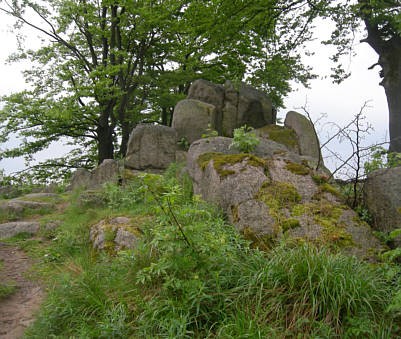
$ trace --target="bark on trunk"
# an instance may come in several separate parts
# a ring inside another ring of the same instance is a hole
[[[114,159],[114,148],[113,139],[114,127],[109,124],[109,118],[110,114],[107,112],[103,112],[100,119],[99,124],[97,127],[97,137],[98,159],[98,166],[106,159]]]
[[[389,123],[390,145],[389,152],[397,152],[401,153],[401,45],[396,48],[389,49],[380,56],[379,63],[382,67],[382,73],[383,79],[382,84],[385,90],[389,112]]]

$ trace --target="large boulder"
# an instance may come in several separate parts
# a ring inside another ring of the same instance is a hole
[[[74,190],[78,188],[95,189],[100,189],[107,182],[111,182],[118,183],[120,175],[120,167],[119,162],[113,159],[105,159],[101,164],[92,171],[89,171],[85,169],[79,169],[73,174],[70,185],[67,188],[68,191]]]
[[[179,101],[174,109],[172,126],[176,131],[178,140],[185,138],[187,142],[191,143],[196,140],[200,139],[202,135],[206,133],[208,128],[215,129],[216,127],[216,106],[198,100],[188,99]]]
[[[299,144],[300,155],[310,156],[314,158],[318,158],[321,156],[320,149],[319,141],[314,128],[312,122],[303,115],[294,111],[291,111],[287,113],[284,124],[288,128],[294,130],[297,136]]]
[[[81,168],[79,168],[72,175],[70,184],[67,188],[67,190],[74,190],[80,187],[88,187],[90,182],[91,174],[89,170]]]
[[[401,167],[393,167],[395,168],[382,169],[374,171],[368,174],[367,179],[364,185],[364,199],[367,207],[372,215],[375,228],[383,232],[390,232],[398,228],[401,228]],[[396,240],[396,246],[401,246],[401,237]]]
[[[102,187],[104,183],[108,182],[112,182],[117,183],[119,179],[120,173],[120,167],[118,161],[111,159],[105,159],[102,163],[91,172],[90,181],[88,187],[92,189],[97,189]]]
[[[218,131],[219,135],[232,137],[234,129],[245,125],[257,128],[270,124],[274,124],[276,120],[276,111],[273,109],[271,100],[268,95],[263,92],[242,83],[237,86],[230,81],[226,81],[224,85],[217,85],[204,80],[197,80],[191,85],[187,99],[195,99],[215,106],[216,113],[210,123]]]
[[[175,129],[166,126],[146,124],[139,124],[132,132],[128,141],[127,152],[124,167],[137,170],[154,169],[166,169],[170,163],[175,162],[177,143],[177,134]]]
[[[206,144],[201,143],[196,146],[195,142],[190,148],[187,160],[188,173],[194,180],[194,191],[208,201],[220,206],[229,219],[243,235],[258,245],[265,244],[277,238],[285,237],[294,241],[308,241],[328,245],[345,253],[369,258],[375,249],[381,248],[379,240],[374,237],[368,225],[360,221],[356,213],[345,206],[338,191],[307,166],[284,159],[279,155],[274,155],[270,158],[263,159],[247,154],[222,154],[222,152],[208,152],[202,153],[200,149],[207,150]],[[223,150],[226,142],[224,137],[214,150]]]

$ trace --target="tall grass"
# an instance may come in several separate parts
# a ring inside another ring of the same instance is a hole
[[[73,204],[64,217],[64,224],[46,251],[57,258],[50,262],[58,267],[49,281],[49,296],[38,319],[27,333],[27,338],[73,337],[82,338],[320,338],[398,338],[400,319],[385,311],[397,287],[395,275],[389,276],[381,266],[373,266],[312,245],[283,243],[267,253],[251,248],[232,226],[227,224],[221,211],[193,196],[186,178],[178,180],[177,167],[162,177],[148,175],[138,179],[124,189],[116,186],[107,186],[104,194],[109,208],[79,211]],[[135,250],[122,251],[113,257],[92,251],[88,240],[89,224],[104,216],[129,213],[153,215],[153,222],[143,229],[143,237]],[[42,264],[50,265],[48,259]]]

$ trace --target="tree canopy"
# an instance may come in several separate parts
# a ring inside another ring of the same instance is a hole
[[[314,77],[311,70],[301,62],[301,56],[309,53],[303,48],[313,35],[313,22],[319,16],[335,18],[338,26],[330,41],[338,45],[340,55],[350,45],[345,34],[364,22],[372,38],[372,25],[385,35],[385,45],[400,38],[398,1],[370,1],[268,0],[172,0],[166,1],[144,0],[53,0],[49,1],[29,0],[10,1],[1,0],[0,11],[16,18],[16,29],[27,27],[37,32],[44,41],[37,50],[26,50],[22,43],[20,52],[10,57],[12,61],[29,60],[34,66],[24,73],[30,89],[2,98],[5,105],[0,117],[0,139],[5,142],[12,134],[18,136],[22,142],[18,147],[0,152],[0,158],[24,156],[30,159],[34,153],[47,148],[51,143],[65,137],[77,148],[68,159],[52,160],[52,164],[69,167],[91,167],[105,159],[124,156],[129,135],[137,123],[144,122],[170,124],[174,105],[185,96],[192,81],[201,78],[219,83],[227,79],[246,82],[268,92],[276,106],[282,106],[284,97],[291,91],[290,81],[294,80],[307,85],[309,80]],[[383,66],[384,58],[378,63]]]

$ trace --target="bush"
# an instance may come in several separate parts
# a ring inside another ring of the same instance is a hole
[[[231,149],[233,147],[244,153],[249,153],[253,151],[260,142],[260,141],[256,135],[252,133],[249,132],[253,130],[253,128],[252,127],[248,127],[245,125],[240,128],[234,130],[234,137],[233,141],[230,146]]]

